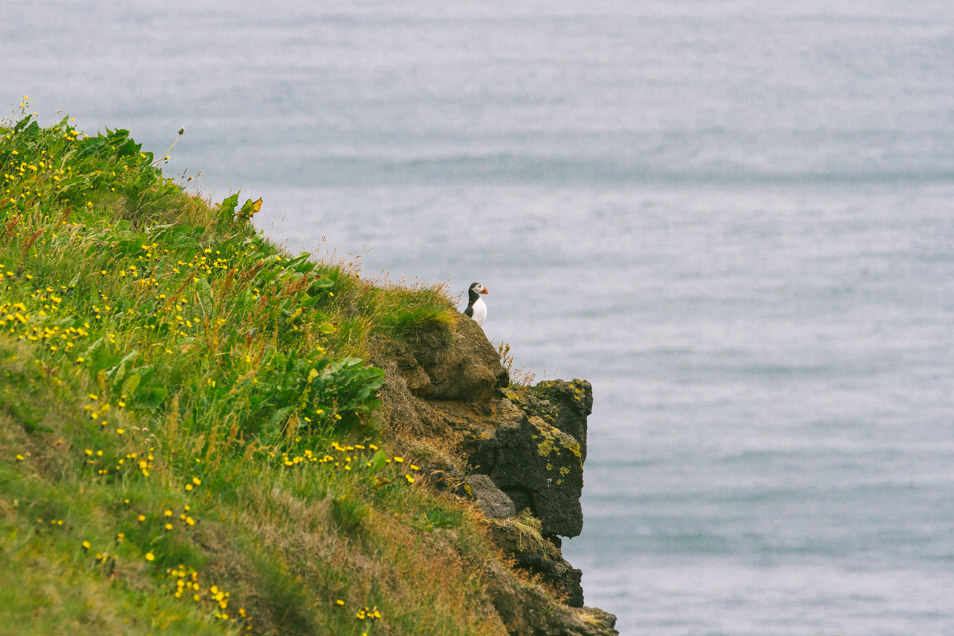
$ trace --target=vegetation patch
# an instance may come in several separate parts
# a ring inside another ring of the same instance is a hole
[[[0,590],[0,624],[32,633],[174,633],[499,634],[499,622],[489,622],[481,565],[495,556],[477,523],[457,504],[423,489],[416,460],[388,450],[375,417],[384,372],[364,361],[408,339],[446,338],[457,314],[442,287],[374,286],[340,263],[319,263],[307,254],[290,255],[263,238],[250,222],[262,204],[233,195],[216,205],[203,200],[161,174],[159,160],[119,129],[87,137],[67,118],[44,129],[23,103],[21,116],[0,126],[0,561],[5,583]]]

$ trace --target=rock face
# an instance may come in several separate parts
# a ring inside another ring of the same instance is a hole
[[[542,534],[572,537],[581,534],[583,521],[580,500],[583,483],[583,449],[586,433],[586,416],[592,403],[592,388],[585,380],[545,382],[531,389],[522,398],[514,391],[506,391],[510,398],[502,401],[492,427],[464,444],[465,453],[470,457],[476,472],[487,474],[499,488],[513,500],[517,509],[528,508],[542,523]],[[567,398],[566,402],[549,399],[547,391]],[[532,406],[522,407],[521,402],[528,402]],[[557,421],[563,425],[563,429],[556,427]]]
[[[517,563],[522,568],[539,576],[564,598],[567,605],[573,607],[582,607],[584,602],[581,582],[582,572],[563,559],[560,548],[551,541],[546,539],[540,534],[539,521],[529,515],[521,515],[520,517],[490,522],[491,534],[496,544],[507,552]]]
[[[498,355],[479,327],[472,321],[462,319],[448,341],[422,334],[409,342],[409,349],[397,357],[398,368],[408,388],[415,396],[434,401],[463,401],[475,403],[485,403],[492,399],[496,390],[510,384],[507,370],[500,364]]]
[[[508,370],[500,364],[498,354],[475,322],[463,317],[449,336],[422,335],[408,340],[406,348],[377,363],[388,370],[388,380],[382,391],[386,418],[397,431],[440,440],[440,445],[454,448],[446,461],[433,459],[428,482],[434,487],[473,502],[486,518],[491,539],[522,569],[544,585],[523,581],[501,563],[488,564],[484,575],[488,595],[510,634],[542,636],[615,636],[615,616],[598,609],[583,607],[582,573],[562,558],[560,537],[579,536],[583,523],[580,499],[583,483],[583,464],[586,454],[586,419],[592,408],[592,387],[584,380],[542,382],[532,387],[510,387]]]
[[[511,634],[522,636],[618,636],[615,626],[616,616],[597,608],[578,608],[553,603],[541,589],[527,585],[508,576],[500,564],[487,564],[485,575],[488,591],[500,617],[504,622]]]
[[[586,427],[587,417],[592,413],[592,387],[589,382],[578,380],[570,382],[556,380],[542,382],[534,387],[535,392],[528,395],[523,404],[524,408],[528,413],[542,417],[555,427],[574,438],[580,445],[582,461],[586,460]]]
[[[514,517],[517,511],[513,500],[497,487],[487,475],[474,474],[467,477],[465,481],[478,505],[487,517],[493,519],[502,519]]]

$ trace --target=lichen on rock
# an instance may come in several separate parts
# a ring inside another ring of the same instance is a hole
[[[518,509],[529,508],[542,523],[544,535],[577,536],[582,530],[583,521],[580,500],[583,483],[583,467],[579,442],[537,416],[533,416],[505,401],[498,410],[491,429],[465,442],[463,448],[476,472],[488,475],[498,487],[514,501]]]
[[[529,414],[548,415],[547,421],[553,426],[576,439],[580,446],[581,459],[585,461],[586,455],[586,426],[587,418],[592,412],[593,397],[591,384],[585,380],[575,379],[571,381],[557,380],[543,381],[534,386],[523,399],[523,406]]]

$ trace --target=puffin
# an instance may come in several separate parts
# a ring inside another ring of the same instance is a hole
[[[487,314],[487,308],[485,303],[480,297],[481,294],[489,294],[487,288],[478,282],[473,282],[468,290],[469,298],[469,302],[464,314],[471,318],[481,327],[486,318]]]

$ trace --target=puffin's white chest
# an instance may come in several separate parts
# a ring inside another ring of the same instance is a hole
[[[472,308],[473,312],[471,317],[478,325],[482,326],[487,316],[487,307],[482,298],[479,298],[473,303]]]

